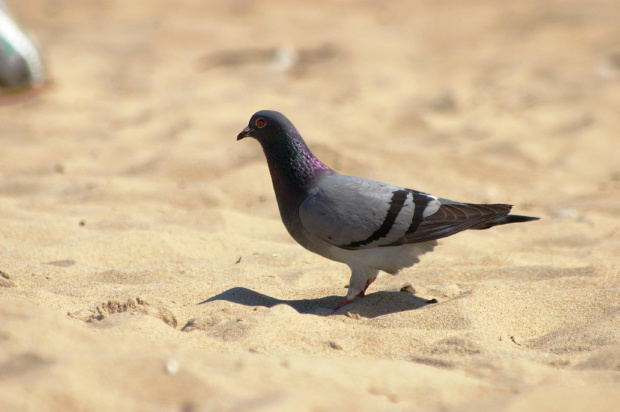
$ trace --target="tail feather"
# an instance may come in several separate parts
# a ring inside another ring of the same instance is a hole
[[[539,217],[535,217],[519,215],[514,215],[510,214],[505,216],[499,217],[490,221],[488,221],[472,227],[469,229],[482,230],[487,229],[495,226],[513,223],[518,223],[539,220]]]
[[[442,200],[442,205],[435,213],[425,218],[416,226],[412,225],[414,231],[408,231],[403,238],[388,246],[423,242],[443,238],[468,229],[487,229],[494,226],[512,223],[532,221],[540,218],[509,214],[513,205],[505,204],[468,204]]]

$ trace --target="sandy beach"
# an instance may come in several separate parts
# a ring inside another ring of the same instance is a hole
[[[280,410],[319,411],[615,411],[620,403],[620,6],[617,1],[414,1],[216,2],[30,0],[8,2],[12,10],[38,39],[53,83],[48,90],[28,100],[0,106],[0,411],[212,411]],[[382,273],[364,297],[334,313],[333,309],[346,293],[349,268],[308,252],[290,238],[280,219],[267,166],[258,142],[235,139],[256,110],[275,109],[289,116],[318,158],[337,171],[399,185],[470,203],[513,203],[513,213],[542,217],[540,221],[466,232],[445,239],[417,265],[394,276]]]

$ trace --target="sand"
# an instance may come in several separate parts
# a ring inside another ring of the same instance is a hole
[[[301,2],[109,1],[12,1],[13,10],[40,40],[54,85],[36,98],[0,108],[0,410],[283,410],[612,411],[620,404],[620,8],[617,1],[494,2],[490,1]],[[332,309],[346,292],[348,268],[305,251],[291,239],[280,221],[265,160],[257,142],[234,140],[254,111],[268,108],[283,111],[296,125],[318,157],[338,171],[396,184],[463,201],[512,203],[516,213],[541,216],[538,222],[464,233],[446,239],[419,264],[395,276],[381,274],[366,297],[334,313]]]

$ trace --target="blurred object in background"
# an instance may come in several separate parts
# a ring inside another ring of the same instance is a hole
[[[4,1],[0,0],[0,103],[11,102],[32,96],[46,84],[46,76],[42,60],[38,50],[31,38],[26,35],[11,16]]]

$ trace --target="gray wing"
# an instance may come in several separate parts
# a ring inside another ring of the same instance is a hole
[[[509,213],[511,205],[477,205],[461,203],[439,198],[417,191],[390,185],[362,178],[334,174],[323,177],[299,209],[300,220],[307,230],[330,244],[346,249],[362,249],[391,246],[428,241],[446,237],[464,230],[490,227]]]
[[[299,214],[303,226],[309,231],[332,245],[347,249],[361,249],[402,244],[402,240],[411,228],[419,226],[424,218],[436,212],[440,207],[440,203],[435,197],[416,191],[356,177],[333,174],[322,178],[308,198],[300,205]]]

